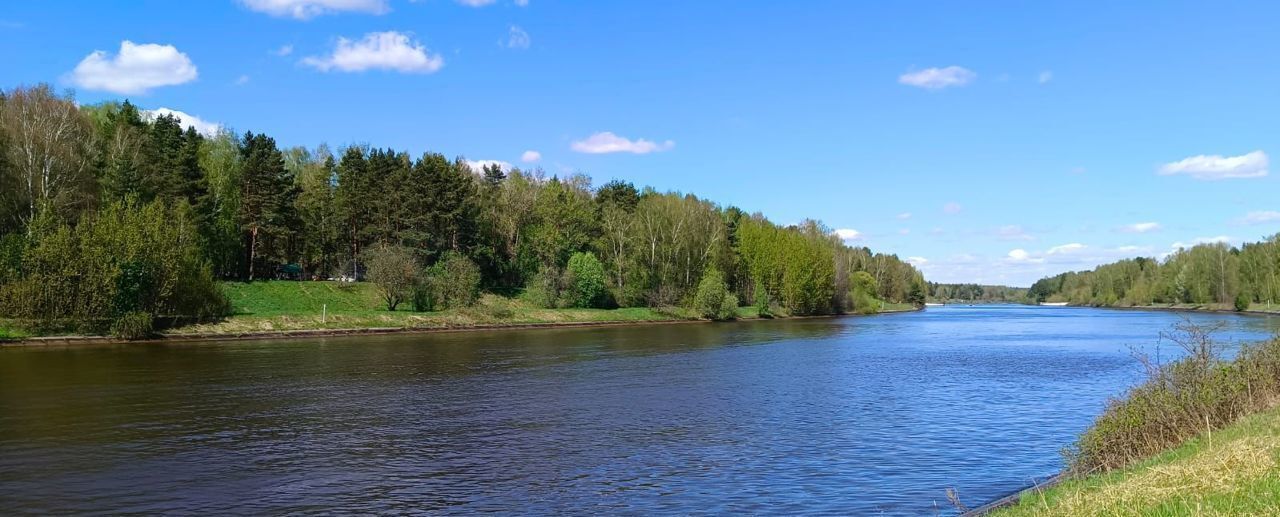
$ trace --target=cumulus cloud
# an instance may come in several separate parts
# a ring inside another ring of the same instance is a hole
[[[293,52],[294,48],[292,45],[287,44],[280,47],[272,52],[274,55],[283,57],[289,55]]]
[[[344,38],[339,38],[333,52],[326,56],[315,56],[304,58],[302,63],[322,71],[359,72],[370,70],[387,70],[405,73],[434,73],[444,66],[444,59],[438,54],[432,54],[420,43],[411,39],[409,35],[393,31],[366,34],[361,40],[355,41]]]
[[[222,128],[221,124],[210,122],[184,112],[164,107],[153,110],[142,110],[141,114],[143,118],[149,121],[161,116],[173,116],[177,118],[179,123],[183,128],[189,127],[194,127],[196,131],[206,136],[215,136]]]
[[[1125,233],[1146,233],[1158,231],[1162,229],[1162,226],[1156,222],[1140,222],[1121,227],[1120,230]]]
[[[320,15],[348,12],[371,14],[384,14],[389,11],[387,0],[240,0],[241,4],[251,10],[278,17],[289,17],[301,20],[307,20]]]
[[[919,267],[929,263],[929,260],[924,257],[912,256],[906,258],[905,261],[915,266]]]
[[[526,49],[530,47],[531,42],[529,34],[521,28],[512,24],[509,28],[508,36],[504,44],[505,48],[516,49]]]
[[[1252,211],[1236,221],[1240,224],[1252,225],[1276,222],[1280,222],[1280,211]]]
[[[1010,250],[1006,256],[1007,261],[1015,263],[1038,263],[1043,262],[1043,258],[1034,257],[1024,249],[1018,248],[1016,249]]]
[[[143,94],[153,88],[183,84],[195,80],[197,76],[197,68],[186,54],[179,51],[172,45],[148,44],[137,44],[124,39],[116,56],[110,56],[107,52],[99,50],[93,52],[83,59],[69,75],[68,79],[72,84],[85,89],[106,91],[121,94]]]
[[[957,214],[961,212],[963,208],[959,203],[953,202],[949,202],[943,205],[943,212],[947,214]]]
[[[533,163],[537,162],[541,160],[542,156],[538,151],[532,150],[528,150],[521,154],[521,161],[528,163]]]
[[[842,240],[847,241],[857,240],[862,237],[862,233],[854,229],[843,228],[834,230],[832,233]]]
[[[1258,150],[1240,156],[1200,155],[1189,157],[1179,161],[1166,164],[1159,168],[1159,175],[1187,175],[1196,179],[1207,180],[1215,180],[1239,178],[1256,178],[1268,176],[1269,159],[1265,152]]]
[[[504,172],[509,172],[513,167],[511,163],[498,160],[466,160],[466,163],[473,173],[480,174],[485,167],[496,165]]]
[[[944,68],[929,68],[917,71],[905,73],[898,78],[899,83],[931,90],[937,90],[966,85],[976,78],[977,74],[965,68],[958,66],[949,66]]]
[[[585,139],[572,142],[571,149],[578,152],[592,154],[599,154],[625,152],[636,154],[643,154],[666,151],[674,148],[675,142],[670,139],[660,143],[642,139],[631,140],[607,131],[593,134]]]

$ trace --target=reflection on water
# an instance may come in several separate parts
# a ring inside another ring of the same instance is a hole
[[[6,512],[283,512],[508,511],[525,513],[670,512],[817,512],[907,514],[950,512],[943,491],[952,486],[970,504],[1001,495],[1060,468],[1059,450],[1099,412],[1105,400],[1138,379],[1128,346],[1156,347],[1158,333],[1180,317],[1169,313],[1021,307],[948,307],[885,317],[340,338],[228,343],[0,350],[0,503]],[[1275,331],[1278,319],[1195,314],[1195,322],[1226,321],[1228,340],[1259,339]]]

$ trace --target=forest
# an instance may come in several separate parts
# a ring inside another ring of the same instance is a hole
[[[1023,288],[995,285],[965,284],[952,284],[927,282],[927,298],[931,301],[936,301],[940,303],[952,302],[1009,303],[1026,303],[1028,289]]]
[[[1280,234],[1259,242],[1247,243],[1237,247],[1222,243],[1207,243],[1179,249],[1162,260],[1140,257],[1103,265],[1089,271],[1065,273],[1039,280],[1030,288],[1028,296],[1034,301],[1068,302],[1073,304],[1104,306],[1141,306],[1157,304],[1217,305],[1246,311],[1255,304],[1263,304],[1269,308],[1280,299]]]
[[[42,85],[13,88],[0,96],[0,317],[36,328],[142,336],[154,326],[222,318],[230,309],[222,288],[224,282],[336,280],[376,282],[390,311],[404,304],[422,312],[472,303],[480,291],[525,299],[544,307],[691,307],[707,318],[725,318],[738,306],[758,306],[762,315],[802,315],[876,311],[882,301],[923,304],[927,288],[920,271],[895,256],[845,244],[820,222],[809,220],[789,226],[690,194],[662,191],[615,180],[596,187],[585,174],[549,175],[540,170],[503,169],[493,164],[474,171],[466,160],[429,152],[413,158],[406,152],[367,145],[283,147],[265,133],[221,131],[205,136],[172,116],[147,113],[128,101],[78,106],[73,97]]]

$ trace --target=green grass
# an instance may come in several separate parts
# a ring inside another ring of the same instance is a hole
[[[1272,409],[1246,418],[1222,430],[1204,434],[1172,450],[1132,467],[1079,480],[1070,480],[1050,490],[1024,495],[1018,505],[996,513],[1000,516],[1045,515],[1150,515],[1154,516],[1191,515],[1280,515],[1280,409]]]
[[[21,340],[32,336],[30,333],[9,324],[2,320],[0,320],[0,342]]]

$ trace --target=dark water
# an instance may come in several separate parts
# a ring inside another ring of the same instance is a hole
[[[920,313],[864,318],[198,344],[0,350],[0,512],[148,512],[227,514],[298,512],[502,511],[520,513],[736,513],[949,514],[944,490],[952,486],[970,506],[1000,496],[1061,468],[1059,450],[1141,373],[1127,346],[1155,347],[1157,336],[1179,317],[1168,313],[1017,307],[947,307]],[[1228,339],[1262,339],[1280,325],[1276,319],[1195,314],[1197,322],[1226,321]]]

